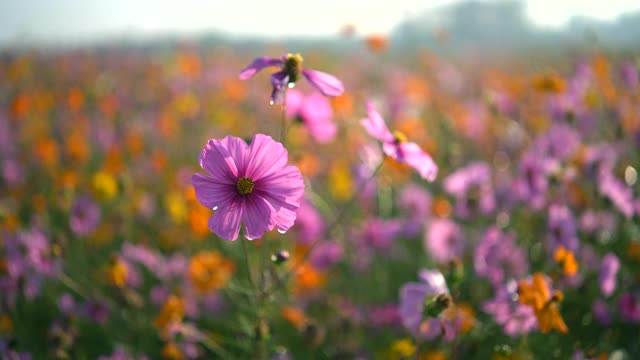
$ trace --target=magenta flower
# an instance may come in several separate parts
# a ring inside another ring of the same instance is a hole
[[[333,113],[330,102],[324,97],[316,93],[306,96],[300,92],[295,90],[291,90],[286,99],[286,114],[288,118],[292,118],[300,121],[304,124],[312,138],[319,143],[327,143],[333,140],[337,133],[337,126],[332,120]]]
[[[210,175],[196,174],[191,177],[198,201],[215,212],[209,219],[209,229],[225,240],[237,240],[242,221],[245,228],[245,237],[250,240],[260,238],[266,230],[271,230],[275,227],[281,232],[287,231],[294,223],[304,188],[303,176],[296,167],[287,165],[288,153],[282,144],[263,134],[256,134],[249,145],[239,138],[228,136],[221,140],[210,139],[200,157],[200,165]]]
[[[273,89],[271,96],[271,104],[280,104],[283,102],[287,88],[293,88],[300,75],[304,76],[314,87],[320,91],[323,95],[333,97],[341,95],[344,91],[343,83],[332,75],[323,72],[312,70],[302,68],[303,57],[299,54],[289,54],[284,55],[280,58],[261,57],[257,58],[248,66],[240,72],[239,77],[242,81],[250,78],[263,69],[272,66],[280,66],[281,70],[271,75],[271,81]]]
[[[620,262],[617,256],[611,252],[608,252],[603,259],[599,274],[599,280],[600,288],[605,297],[611,296],[615,290],[617,285],[617,274],[620,268]]]
[[[369,134],[383,143],[383,150],[385,154],[402,163],[405,163],[417,170],[422,177],[429,181],[434,181],[437,175],[438,168],[430,156],[426,153],[415,143],[407,141],[407,137],[403,134],[399,132],[390,132],[380,114],[376,111],[371,102],[367,102],[368,117],[361,119],[361,123]]]

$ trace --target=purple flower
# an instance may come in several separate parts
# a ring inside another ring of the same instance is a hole
[[[592,307],[592,312],[595,319],[600,323],[605,326],[611,325],[612,321],[612,315],[608,305],[604,300],[598,299],[593,302]]]
[[[430,156],[426,153],[415,143],[408,141],[405,135],[399,132],[391,133],[387,127],[380,114],[376,111],[371,102],[367,102],[368,117],[361,119],[361,123],[369,135],[382,142],[384,153],[399,162],[405,163],[416,170],[425,179],[429,181],[434,181],[437,176],[438,168]]]
[[[541,209],[544,205],[546,201],[546,197],[548,186],[549,162],[538,156],[525,153],[522,158],[520,164],[520,174],[514,183],[514,190],[518,198],[526,202],[535,209]]]
[[[526,334],[537,328],[537,321],[533,309],[529,306],[524,305],[519,302],[517,298],[517,282],[511,281],[505,285],[498,288],[494,298],[483,303],[483,310],[493,316],[496,323],[502,327],[505,334],[509,336],[514,337]]]
[[[616,288],[617,282],[616,280],[617,274],[620,268],[620,262],[617,256],[611,252],[606,254],[602,261],[601,268],[600,266],[599,280],[600,288],[604,296],[608,297],[612,295]]]
[[[294,228],[297,234],[296,239],[301,245],[309,245],[321,239],[325,232],[326,225],[324,220],[321,215],[317,210],[304,196],[300,202],[300,206],[297,211],[296,223]]]
[[[433,270],[421,270],[419,273],[420,282],[411,282],[404,284],[400,290],[400,297],[399,312],[403,326],[407,329],[414,335],[420,337],[425,337],[431,339],[441,334],[442,330],[442,326],[440,320],[436,318],[425,319],[424,311],[425,301],[428,297],[434,297],[443,294],[448,294],[449,292],[444,276],[439,271]]]
[[[85,196],[81,196],[76,200],[71,209],[70,227],[73,232],[78,235],[85,236],[90,235],[97,227],[100,221],[101,211],[97,204],[91,199]]]
[[[598,189],[601,194],[611,201],[616,208],[627,218],[631,218],[634,213],[634,201],[632,189],[622,182],[614,178],[614,177],[610,172],[602,171],[599,176]]]
[[[399,210],[404,216],[407,219],[404,226],[404,235],[411,237],[415,236],[421,232],[425,221],[431,214],[432,196],[426,189],[416,184],[409,184],[403,188],[397,198],[397,202]]]
[[[424,247],[427,252],[436,262],[445,263],[462,257],[464,250],[464,239],[462,231],[458,225],[449,219],[437,219],[429,223],[424,242]]]
[[[330,102],[326,98],[316,93],[305,97],[302,93],[296,90],[290,90],[287,95],[286,100],[286,112],[288,118],[298,119],[304,124],[312,138],[319,143],[326,143],[330,142],[335,138],[337,131],[337,126],[332,120],[333,113]]]
[[[488,165],[483,162],[474,162],[460,169],[459,169],[447,177],[444,181],[444,186],[445,190],[456,198],[456,214],[461,217],[466,218],[477,212],[485,215],[492,213],[495,209],[495,198],[493,188],[491,182],[491,171]]]
[[[631,293],[626,293],[621,296],[618,302],[619,309],[623,320],[636,323],[640,322],[640,303],[637,296]]]
[[[343,258],[344,252],[343,248],[338,242],[334,241],[325,241],[318,244],[312,251],[310,257],[310,261],[313,266],[317,269],[322,270],[327,270],[333,266],[337,263]]]
[[[635,64],[631,63],[627,63],[622,66],[621,73],[623,79],[626,86],[632,91],[636,90],[640,82],[637,68]]]
[[[210,139],[200,157],[200,164],[210,175],[196,174],[191,177],[198,201],[208,208],[213,209],[214,213],[209,220],[209,229],[225,240],[237,240],[242,221],[245,227],[245,237],[250,240],[260,238],[266,230],[271,230],[275,227],[281,232],[287,231],[294,223],[304,189],[304,181],[298,168],[287,165],[288,153],[282,144],[263,134],[256,134],[249,146],[240,138],[228,136],[221,140]]]
[[[272,90],[271,99],[271,104],[280,104],[283,102],[287,88],[292,88],[302,75],[317,89],[325,96],[335,97],[341,95],[344,91],[343,83],[332,75],[323,72],[312,70],[302,68],[303,57],[299,54],[286,54],[279,58],[261,57],[257,58],[247,67],[240,72],[239,77],[242,80],[247,80],[266,67],[277,66],[281,68],[281,70],[271,75]]]
[[[497,227],[493,226],[487,230],[475,249],[474,258],[474,263],[475,269],[478,275],[489,279],[494,286],[498,286],[504,281],[508,279],[518,279],[524,277],[528,272],[528,266],[527,259],[524,253],[515,243],[515,236],[511,234],[508,235],[501,232]]]
[[[399,314],[399,310],[397,304],[386,304],[382,305],[371,306],[368,310],[368,323],[374,328],[397,328],[402,326],[402,321]]]
[[[575,220],[569,208],[561,205],[551,205],[549,208],[548,223],[548,229],[549,233],[548,240],[548,249],[553,252],[561,246],[575,253],[579,245],[579,241],[577,237]]]

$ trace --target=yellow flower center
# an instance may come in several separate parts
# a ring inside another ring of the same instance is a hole
[[[246,195],[251,194],[255,186],[255,184],[250,178],[246,177],[241,177],[237,182],[236,187],[238,192],[242,195]]]
[[[404,143],[408,141],[408,137],[403,133],[399,131],[395,131],[393,132],[394,142],[397,144]]]
[[[283,69],[289,76],[289,83],[291,84],[296,82],[299,78],[301,70],[301,65],[303,61],[303,57],[299,54],[294,54],[288,53]]]

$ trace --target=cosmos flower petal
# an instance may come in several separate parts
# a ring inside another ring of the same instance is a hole
[[[369,134],[371,136],[383,142],[393,142],[393,136],[387,127],[383,119],[379,113],[375,109],[372,102],[368,101],[366,105],[368,113],[368,117],[360,120],[361,124]]]
[[[287,164],[288,158],[288,153],[281,143],[275,141],[269,136],[261,134],[254,135],[249,149],[248,160],[246,168],[246,175],[256,182],[260,182],[261,179],[277,172]]]
[[[289,119],[296,117],[299,113],[300,109],[304,102],[304,95],[299,91],[295,89],[291,89],[287,91],[286,102],[286,117]]]
[[[284,101],[290,77],[285,71],[281,71],[275,73],[271,75],[272,90],[271,99],[271,105],[278,104],[282,104]]]
[[[230,201],[224,204],[219,205],[218,209],[210,218],[208,223],[210,230],[224,240],[233,241],[237,239],[240,230],[241,220],[243,216],[243,207],[241,201]]]
[[[230,135],[221,140],[210,139],[201,154],[199,159],[201,167],[209,173],[214,180],[223,183],[233,183],[233,179],[238,176],[238,171],[236,163],[229,149],[229,142],[234,143],[241,139],[231,137]]]
[[[412,167],[425,179],[429,181],[434,181],[438,172],[438,167],[429,155],[425,152],[415,143],[402,143],[400,146],[401,152],[403,156],[403,162]]]
[[[316,88],[320,91],[323,95],[333,97],[341,95],[344,91],[344,87],[341,81],[332,75],[323,72],[312,70],[307,69],[303,69],[302,72],[303,76]]]
[[[207,208],[212,209],[226,203],[236,196],[236,191],[233,184],[216,182],[212,177],[197,173],[192,176],[192,184],[194,187],[197,200]]]
[[[242,80],[247,80],[266,67],[275,66],[282,66],[283,62],[281,59],[268,57],[258,57],[248,66],[240,72],[239,77]]]
[[[269,189],[260,191],[258,194],[268,201],[274,210],[275,214],[271,225],[276,227],[281,231],[287,231],[294,223],[296,216],[296,212],[300,205],[301,198],[304,192],[304,181],[298,168],[291,166],[287,166],[276,174],[262,180],[259,186],[262,189]]]
[[[245,227],[245,237],[249,240],[259,239],[269,227],[272,214],[272,209],[261,196],[255,196],[247,197],[244,203],[244,212],[243,219]]]

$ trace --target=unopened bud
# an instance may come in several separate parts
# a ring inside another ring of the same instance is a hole
[[[426,317],[437,317],[444,311],[451,306],[452,300],[449,294],[443,293],[434,297],[428,298],[425,301],[423,313]]]
[[[290,257],[290,255],[288,251],[284,250],[280,250],[272,255],[271,257],[271,261],[275,263],[277,265],[279,265],[286,262]]]

